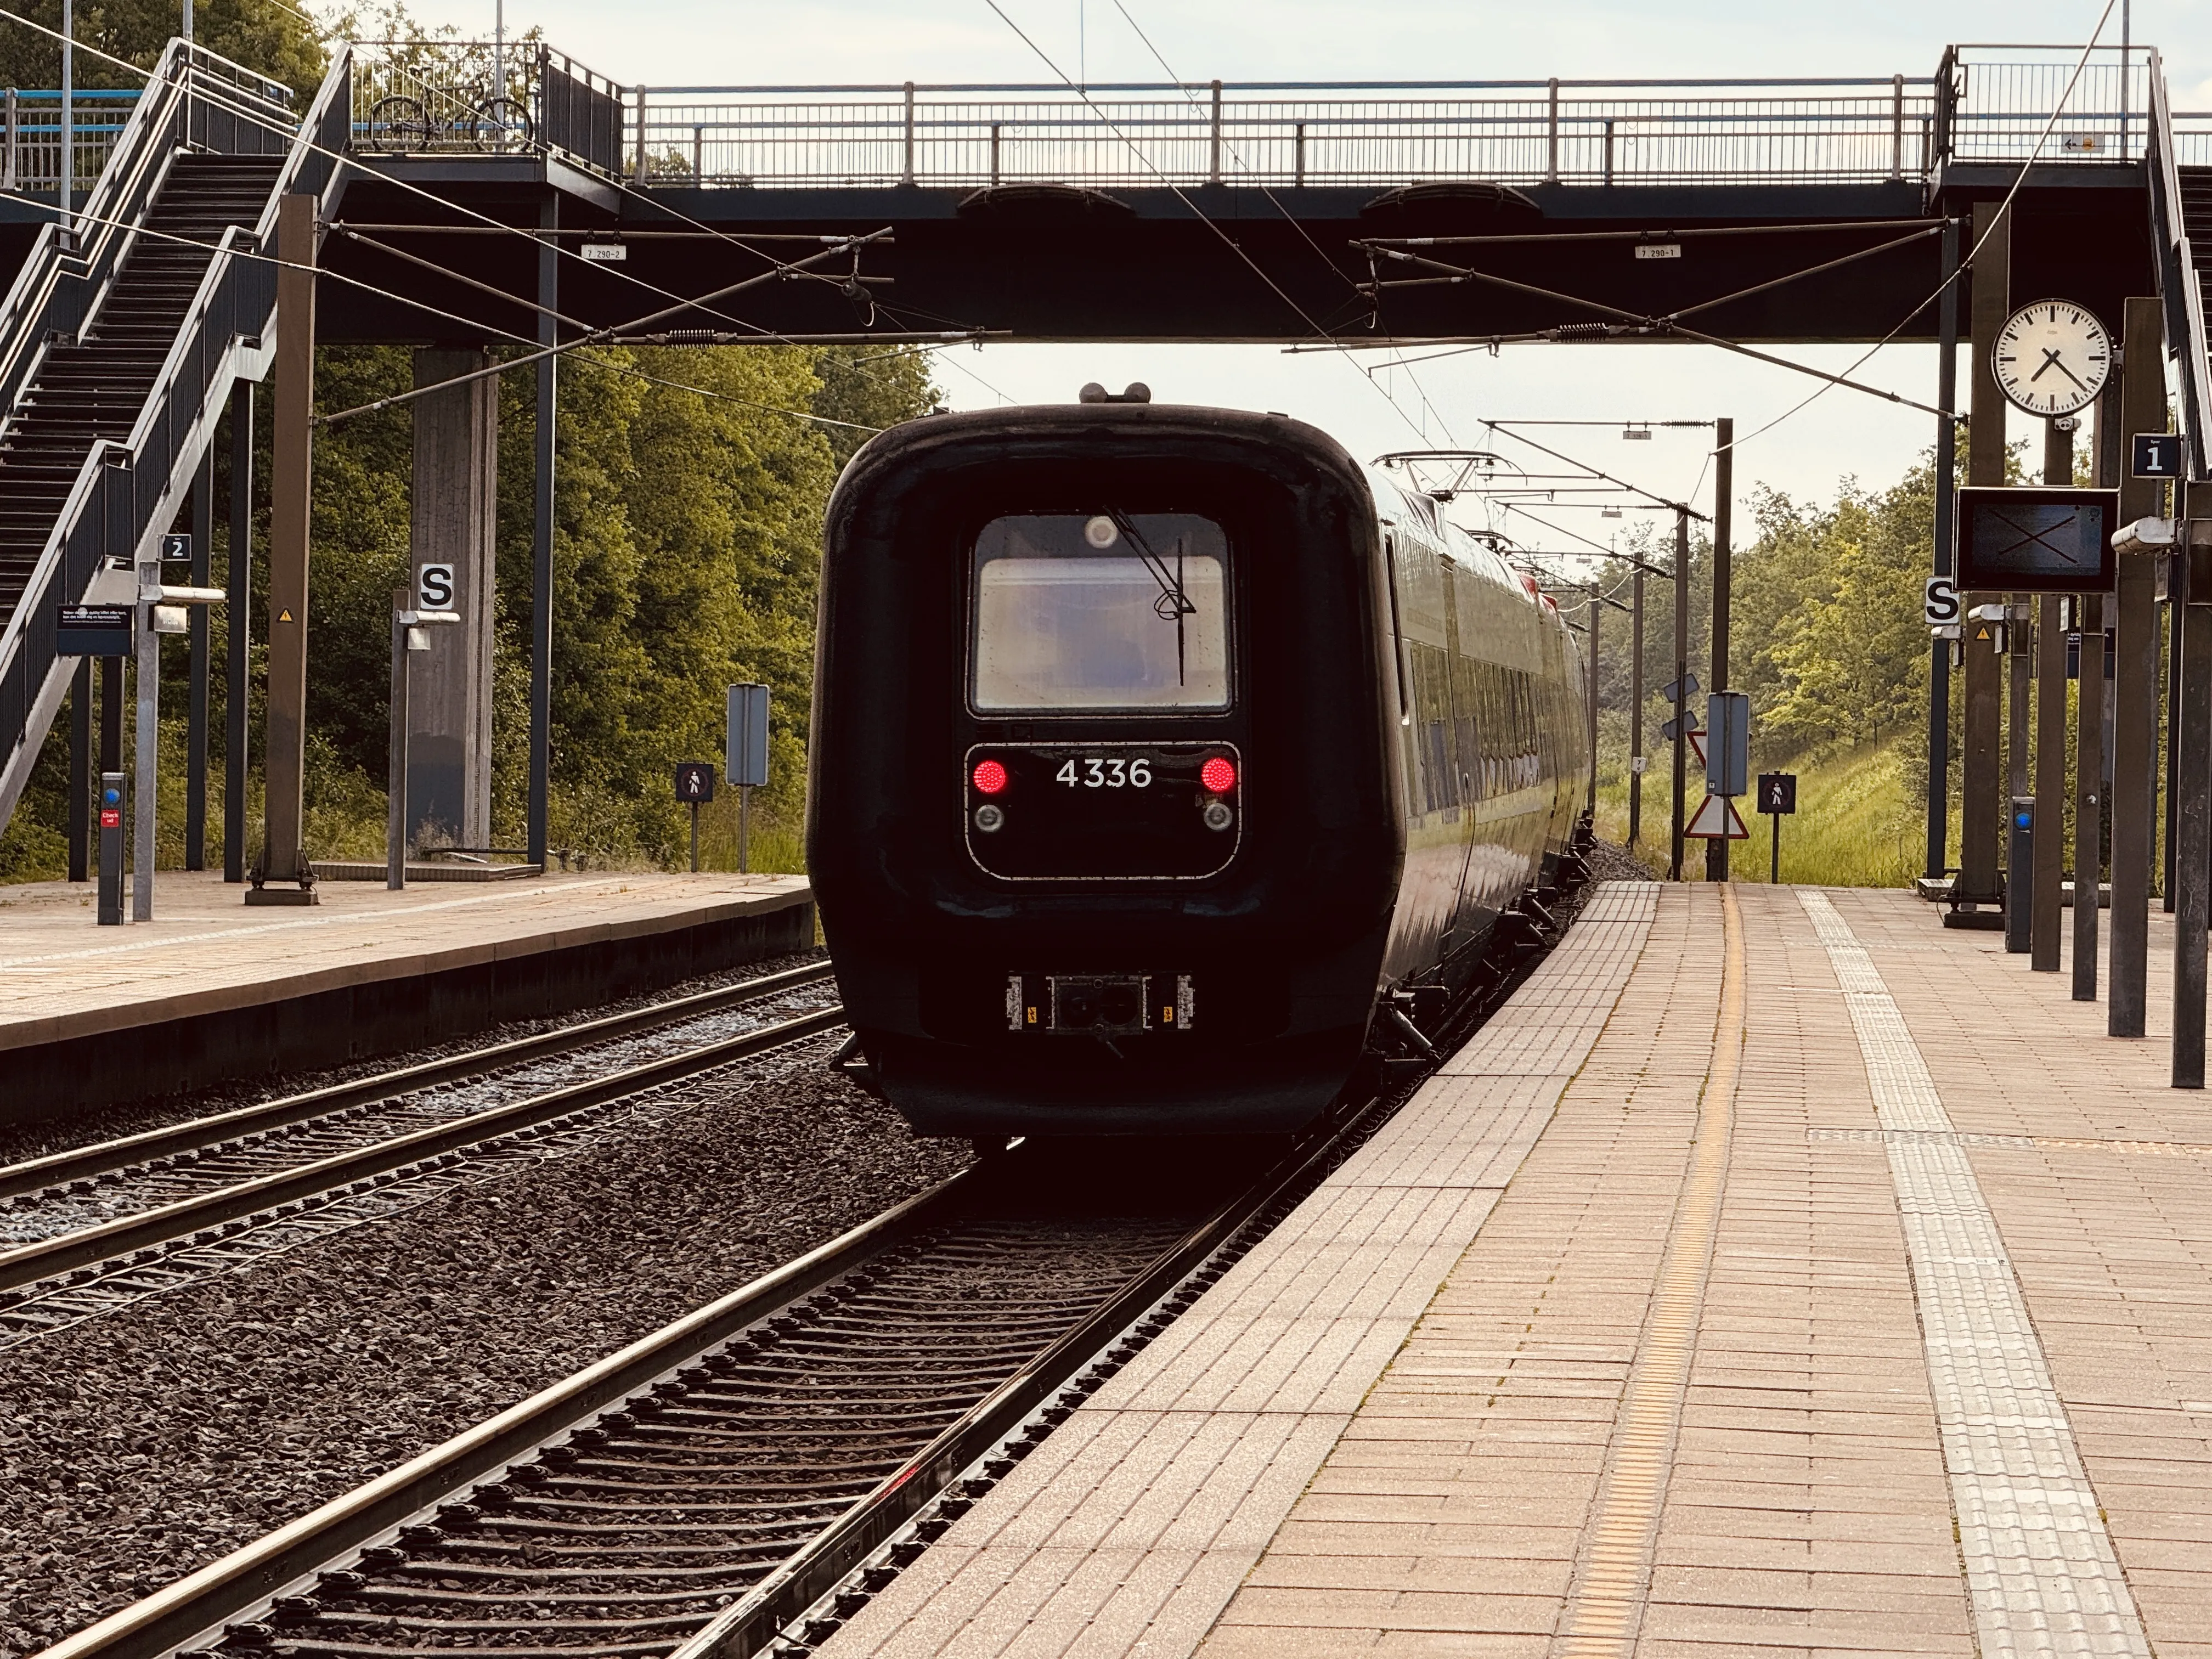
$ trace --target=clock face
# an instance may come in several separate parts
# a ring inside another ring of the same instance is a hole
[[[2088,406],[2099,396],[2108,377],[2112,355],[2109,336],[2094,314],[2073,302],[2047,300],[2023,307],[2009,318],[1996,339],[1992,363],[1996,379],[2009,401],[2032,415],[2051,416],[2072,414]]]

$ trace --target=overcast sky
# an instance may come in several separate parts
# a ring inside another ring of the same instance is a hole
[[[1760,0],[1119,0],[1182,80],[1473,80],[1931,75],[1948,42],[2083,43],[2105,0],[1860,0],[1821,6]],[[1818,383],[1702,347],[1532,345],[1455,357],[1385,378],[1392,398],[1344,360],[1255,347],[1004,346],[946,351],[941,379],[956,407],[1070,398],[1085,380],[1148,382],[1159,399],[1278,410],[1315,422],[1363,454],[1398,447],[1481,442],[1487,418],[1673,419],[1734,416],[1741,434],[1784,413]],[[508,27],[542,26],[548,40],[622,83],[1036,82],[1053,76],[984,0],[662,0],[611,7],[603,0],[506,0]],[[1739,453],[1739,496],[1761,481],[1803,498],[1826,499],[1844,475],[1887,484],[1932,441],[1933,419],[1857,393],[1834,390]],[[1096,82],[1165,78],[1115,0],[998,0],[1061,68]],[[2104,40],[2118,43],[2125,4],[2131,40],[2160,47],[2177,107],[2212,110],[2212,0],[2115,0]],[[1668,495],[1689,491],[1705,472],[1709,442],[1696,433],[1661,434],[1647,445],[1598,430],[1551,438]],[[1936,353],[1929,348],[1891,348],[1859,376],[1932,403]],[[488,34],[495,0],[419,0],[424,19]],[[1849,366],[1859,349],[1796,347],[1790,354],[1837,371]],[[1621,525],[1589,512],[1571,520],[1600,539]]]

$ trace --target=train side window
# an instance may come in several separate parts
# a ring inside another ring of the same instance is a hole
[[[1196,515],[1108,511],[1090,514],[1036,514],[1001,517],[986,526],[974,545],[970,699],[978,714],[1115,711],[1203,712],[1225,710],[1231,703],[1229,547],[1221,526]]]
[[[1411,723],[1411,673],[1403,629],[1401,623],[1399,594],[1400,586],[1395,538],[1386,533],[1384,539],[1386,559],[1386,575],[1389,593],[1393,643],[1397,668],[1398,694],[1402,723]]]

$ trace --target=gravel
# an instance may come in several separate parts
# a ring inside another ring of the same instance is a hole
[[[827,960],[827,951],[812,950],[755,961],[673,985],[663,990],[598,1005],[557,1017],[501,1024],[449,1042],[319,1071],[232,1079],[202,1090],[141,1097],[74,1114],[68,1118],[0,1125],[0,1164],[12,1164],[331,1085],[646,1006]]]
[[[714,1091],[711,1102],[634,1138],[440,1200],[389,1224],[347,1232],[0,1355],[0,1659],[33,1651],[356,1486],[954,1172],[970,1155],[960,1143],[915,1139],[890,1109],[822,1068],[834,1038]]]
[[[1652,871],[1625,847],[1599,839],[1583,854],[1594,882],[1613,881],[1651,882],[1658,879]]]

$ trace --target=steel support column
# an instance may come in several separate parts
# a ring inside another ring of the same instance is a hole
[[[2159,638],[2151,559],[2136,554],[2119,558],[2114,611],[2116,632],[2112,818],[2112,895],[2108,1032],[2116,1036],[2138,1037],[2145,1035],[2148,929],[2158,718]],[[2123,432],[2163,430],[2166,416],[2161,302],[2154,297],[2128,299],[2123,335],[2121,422]],[[2154,513],[2158,486],[2121,479],[2119,517],[2123,524]]]
[[[528,860],[543,866],[547,859],[554,592],[553,544],[558,358],[542,357],[536,368],[530,708],[530,741],[526,837]],[[554,237],[542,238],[538,263],[538,337],[541,346],[557,343],[554,313],[558,304],[557,252]],[[549,231],[558,229],[558,199],[550,196],[540,210],[540,226]]]
[[[88,840],[93,827],[90,813],[92,724],[92,658],[81,658],[72,682],[69,768],[70,779],[68,880],[79,884],[88,879],[90,860]]]
[[[2034,880],[2032,917],[2031,969],[2057,973],[2061,966],[2063,914],[2061,889],[2066,848],[2063,830],[2067,775],[2067,715],[2066,642],[2060,617],[2061,598],[2045,594],[2039,607],[2034,780],[2038,833],[2034,845]],[[2046,422],[2045,467],[2045,484],[2071,486],[2073,460],[2073,423],[2070,418]]]
[[[1733,444],[1733,418],[1723,417],[1716,422],[1715,477],[1711,619],[1711,690],[1717,692],[1729,689],[1729,663]],[[1705,841],[1705,871],[1708,880],[1726,882],[1729,878],[1730,842],[1723,836]]]
[[[258,888],[248,893],[248,903],[312,900],[312,876],[304,849],[304,768],[310,532],[316,234],[314,196],[295,192],[283,197],[278,218],[277,328],[274,387],[264,845],[259,865],[264,880],[299,884],[302,893],[270,896]]]
[[[2212,596],[2191,592],[2188,602],[2172,605],[2176,633],[2184,640],[2185,672],[2178,678],[2169,718],[2179,744],[2179,806],[2176,820],[2177,908],[2174,929],[2172,1086],[2201,1090],[2205,1081],[2207,927],[2212,924]],[[2177,546],[2177,561],[2189,556]]]
[[[1639,566],[1633,574],[1630,696],[1629,700],[1631,758],[1630,763],[1627,846],[1634,848],[1640,841],[1642,787],[1645,757],[1644,717],[1644,672],[1646,573]]]
[[[2044,595],[2039,606],[2034,776],[2037,830],[2033,852],[2034,874],[2031,922],[2031,969],[2056,974],[2061,967],[2063,915],[2061,886],[2065,854],[2064,815],[2067,775],[2067,715],[2066,642],[2059,616],[2062,602],[2057,595]]]
[[[1962,839],[1956,897],[1980,904],[1994,904],[2002,896],[1997,869],[2001,782],[1998,763],[2002,678],[2000,660],[1969,627],[1965,664],[1965,719],[1961,812]],[[1973,245],[1978,250],[1972,275],[1969,484],[1994,485],[2004,483],[2006,404],[1990,368],[1994,343],[2009,310],[2009,218],[1999,222],[1996,204],[1978,204],[1972,216]],[[2002,599],[1996,592],[1962,595],[1966,610]]]
[[[1686,738],[1689,614],[1689,532],[1686,509],[1677,507],[1674,571],[1674,738],[1672,748],[1672,808],[1670,880],[1684,880],[1684,866],[1687,742]]]
[[[1927,795],[1927,840],[1924,875],[1940,879],[1948,869],[1948,775],[1951,665],[1948,642],[1939,638],[1931,641]],[[1957,427],[1948,417],[1938,417],[1934,460],[1935,486],[1932,574],[1949,576],[1954,570],[1953,545]],[[1958,221],[1948,220],[1942,233],[1942,270],[1947,283],[1938,299],[1939,343],[1937,406],[1948,411],[1956,409],[1957,283],[1950,281],[1957,270],[1960,254]]]
[[[2072,996],[2075,1000],[2095,1000],[2099,979],[2098,954],[2102,878],[2102,817],[2104,690],[2103,596],[2088,593],[2076,601],[2079,638],[2075,748]]]
[[[248,721],[251,680],[251,586],[254,437],[252,382],[240,380],[234,387],[230,402],[230,492],[225,609],[227,637],[224,780],[224,880],[237,884],[246,880],[246,787],[249,762]]]
[[[1598,693],[1600,649],[1600,624],[1603,606],[1599,584],[1592,583],[1588,610],[1588,651],[1586,725],[1587,758],[1589,777],[1585,808],[1594,822],[1596,791],[1598,733]]]
[[[188,615],[189,664],[184,867],[190,872],[205,868],[211,626],[207,605],[193,605]],[[215,452],[210,442],[191,492],[191,585],[204,587],[210,582]]]

